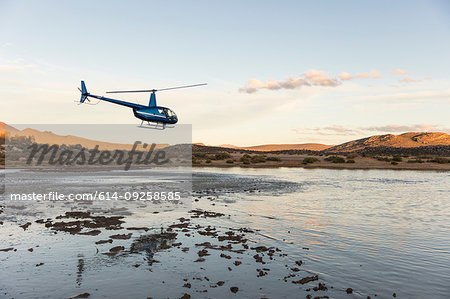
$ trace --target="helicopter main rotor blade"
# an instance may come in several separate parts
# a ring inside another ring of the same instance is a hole
[[[167,88],[159,89],[156,91],[162,91],[176,89],[186,88],[193,87],[202,86],[207,85],[207,83],[201,83],[203,84],[198,84],[190,85],[182,86]]]
[[[159,89],[141,90],[137,90],[119,91],[108,91],[105,93],[126,93],[145,92],[152,92],[169,90],[176,89],[194,87],[207,85],[207,83],[201,83],[203,84],[198,84],[181,86],[168,88]]]

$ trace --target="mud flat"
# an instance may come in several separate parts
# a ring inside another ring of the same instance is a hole
[[[448,257],[438,248],[448,245],[443,240],[431,257],[417,248],[409,256],[391,249],[405,240],[405,236],[396,234],[396,222],[383,222],[383,228],[376,225],[390,212],[409,211],[404,202],[385,202],[389,209],[381,213],[383,201],[395,189],[404,192],[405,201],[411,198],[409,192],[420,198],[428,215],[450,208],[446,204],[435,211],[426,195],[433,199],[442,192],[441,187],[448,179],[443,173],[425,173],[418,178],[412,172],[398,173],[375,171],[355,173],[321,169],[311,170],[235,169],[219,170],[205,169],[193,175],[192,207],[185,210],[149,210],[147,205],[131,205],[124,201],[102,205],[41,203],[46,207],[2,205],[0,236],[3,241],[0,250],[0,261],[4,267],[0,274],[0,292],[5,297],[41,297],[50,295],[62,298],[117,297],[190,298],[229,297],[233,296],[264,298],[294,297],[307,298],[340,298],[349,296],[348,291],[361,297],[386,297],[418,294],[438,297],[445,293],[446,285],[440,284],[435,278],[443,274],[436,270],[447,264]],[[411,273],[421,271],[428,287],[421,287],[415,282],[406,284]],[[376,271],[386,271],[380,282],[372,283]],[[422,228],[415,226],[411,233],[420,240]],[[357,198],[359,203],[352,213],[346,210]],[[408,250],[421,247],[410,240]],[[434,242],[440,234],[438,225],[438,234],[426,236]],[[401,259],[412,255],[416,263]],[[58,288],[53,284],[48,281],[58,281]],[[372,200],[365,202],[360,199],[368,197]],[[338,198],[345,198],[342,207]],[[390,186],[384,193],[382,186]],[[406,269],[402,265],[406,264],[413,265]],[[351,219],[352,226],[344,219]]]

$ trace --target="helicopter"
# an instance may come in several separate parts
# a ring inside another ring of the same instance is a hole
[[[149,103],[147,106],[138,104],[91,94],[88,92],[84,81],[81,81],[81,89],[78,88],[81,93],[81,97],[79,103],[80,105],[86,101],[90,102],[89,97],[127,107],[132,108],[135,117],[141,120],[140,127],[155,129],[165,129],[166,127],[171,128],[178,122],[178,118],[174,111],[169,108],[161,106],[157,106],[156,101],[156,92],[177,89],[201,86],[208,85],[205,83],[197,84],[166,88],[161,89],[139,90],[113,91],[108,91],[105,93],[144,93],[148,92],[151,93]],[[143,126],[146,121],[147,125]]]

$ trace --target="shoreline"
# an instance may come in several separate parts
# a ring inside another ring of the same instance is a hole
[[[355,159],[355,163],[336,163],[321,161],[306,164],[302,163],[304,157],[300,157],[300,159],[296,160],[276,162],[254,163],[248,164],[244,164],[240,162],[226,163],[226,161],[211,161],[211,163],[206,163],[204,162],[193,164],[191,168],[229,168],[233,167],[248,168],[295,168],[316,169],[320,168],[327,169],[337,169],[360,170],[369,170],[373,169],[384,170],[403,170],[426,171],[433,171],[446,172],[450,171],[450,163],[445,164],[433,163],[431,162],[417,163],[399,162],[396,166],[388,162],[379,161],[369,158],[365,158]]]
[[[348,170],[398,170],[429,171],[446,172],[450,171],[450,168],[447,169],[441,168],[408,167],[375,167],[359,166],[351,167],[343,165],[334,166],[330,165],[326,166],[322,165],[264,165],[250,165],[226,164],[215,164],[213,165],[193,165],[192,168],[254,168],[294,168],[317,169],[325,169]]]

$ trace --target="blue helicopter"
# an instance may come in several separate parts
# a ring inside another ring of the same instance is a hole
[[[79,88],[81,93],[80,104],[86,101],[90,102],[89,97],[128,107],[133,109],[134,116],[142,121],[140,125],[141,128],[146,121],[147,125],[146,128],[159,129],[165,129],[166,127],[170,127],[178,122],[178,118],[174,111],[166,107],[157,106],[155,92],[160,91],[171,90],[176,89],[193,87],[206,85],[206,83],[174,87],[161,89],[141,90],[117,91],[110,91],[105,93],[132,93],[151,92],[148,106],[138,104],[91,94],[88,92],[84,81],[81,81],[81,89]]]

